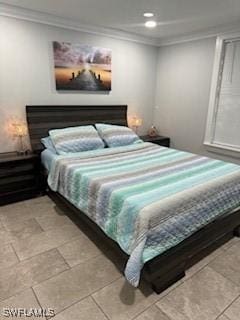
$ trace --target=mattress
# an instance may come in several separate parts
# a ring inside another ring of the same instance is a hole
[[[48,179],[48,184],[52,190],[57,191],[88,216],[111,238],[116,241],[129,258],[125,271],[126,278],[134,287],[139,284],[140,272],[145,262],[151,259],[183,241],[208,223],[238,207],[240,203],[240,166],[177,150],[163,147],[150,143],[139,143],[131,146],[110,148],[52,157]]]

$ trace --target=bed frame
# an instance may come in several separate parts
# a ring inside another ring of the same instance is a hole
[[[208,225],[199,230],[176,246],[168,250],[162,254],[145,263],[141,275],[151,286],[156,293],[160,293],[173,284],[185,276],[185,271],[197,262],[233,237],[235,236],[240,237],[240,210],[238,209],[230,214],[222,216],[208,224]],[[47,136],[50,129],[61,128],[71,126],[91,124],[102,122],[120,125],[127,125],[127,105],[97,106],[44,106],[27,106],[26,109],[30,139],[33,151],[39,154],[43,149],[40,140],[43,137]],[[48,190],[47,192],[57,205],[66,207],[78,215],[78,217],[86,223],[101,237],[105,239],[106,243],[127,259],[128,256],[123,252],[117,244],[103,233],[99,227],[84,214],[58,193]]]

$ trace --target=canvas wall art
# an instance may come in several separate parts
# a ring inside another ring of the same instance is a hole
[[[72,44],[67,42],[63,42],[53,41],[54,64],[56,87],[57,90],[73,90],[96,91],[111,91],[111,50],[109,49],[85,45],[79,44]]]

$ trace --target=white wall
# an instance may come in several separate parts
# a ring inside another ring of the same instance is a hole
[[[143,126],[139,132],[144,134],[152,123],[152,114],[154,103],[156,79],[156,69],[158,49],[154,47],[130,42],[92,35],[88,34],[10,18],[0,17],[0,153],[16,149],[16,142],[10,138],[6,125],[13,118],[25,118],[25,105],[34,104],[129,104],[129,115],[136,114],[144,119]],[[109,94],[85,93],[59,93],[55,89],[51,43],[54,40],[65,41],[106,47],[112,49],[112,90]]]
[[[203,145],[207,115],[212,73],[216,38],[201,40],[166,46],[159,48],[158,64],[157,69],[157,76],[156,97],[154,115],[154,122],[161,134],[171,137],[172,147],[200,154],[204,154],[211,157],[240,163],[237,159],[228,157],[223,157],[219,154],[209,153]]]
[[[152,123],[153,119],[161,134],[169,136],[172,142],[172,147],[231,161],[240,162],[234,158],[224,157],[214,153],[208,153],[203,145],[208,106],[215,45],[215,38],[189,42],[173,45],[165,46],[158,49],[151,46],[68,30],[11,18],[0,17],[0,152],[11,151],[17,148],[17,141],[11,138],[7,129],[8,122],[15,118],[25,118],[25,105],[32,104],[129,104],[129,115],[137,114],[145,120],[139,133],[145,133]],[[113,60],[112,71],[112,90],[109,94],[95,93],[59,93],[55,89],[51,43],[54,40],[74,42],[111,48]]]

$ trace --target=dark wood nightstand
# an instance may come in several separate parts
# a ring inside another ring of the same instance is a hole
[[[19,155],[14,152],[12,153],[1,153],[0,156],[0,205],[11,203],[17,201],[28,199],[38,195],[39,193],[39,181],[40,161],[39,156],[33,154],[23,155]]]
[[[140,140],[141,139],[146,142],[151,142],[157,144],[161,146],[169,147],[170,145],[170,139],[169,137],[159,136],[151,137],[147,135],[143,136],[140,136]]]

